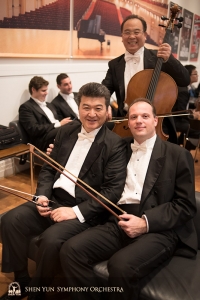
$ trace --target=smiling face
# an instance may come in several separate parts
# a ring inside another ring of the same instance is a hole
[[[106,122],[108,115],[108,110],[107,110],[104,97],[92,97],[82,96],[81,99],[79,107],[79,112],[80,120],[84,128],[87,132],[90,132],[100,127]]]
[[[36,89],[32,87],[32,92],[31,96],[36,99],[42,102],[44,102],[48,93],[48,86],[45,85],[43,86],[37,90]]]
[[[129,53],[133,54],[138,51],[142,46],[143,48],[146,38],[146,32],[143,31],[143,26],[142,22],[138,19],[134,18],[136,19],[130,19],[125,22],[123,27],[122,34],[122,41],[124,45],[124,46]]]
[[[65,78],[61,80],[61,84],[57,84],[58,88],[60,89],[61,93],[68,95],[71,93],[72,93],[72,85],[71,81],[69,77]]]
[[[158,121],[157,117],[155,117],[153,113],[152,106],[146,102],[140,101],[141,102],[137,102],[130,107],[129,112],[129,118],[128,125],[135,140],[140,144],[144,142],[146,140],[152,137],[153,137],[156,132],[155,128],[157,125]]]

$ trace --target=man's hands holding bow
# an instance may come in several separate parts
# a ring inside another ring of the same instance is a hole
[[[124,214],[119,217],[123,219],[122,220],[118,222],[118,224],[130,238],[134,238],[143,234],[147,232],[147,225],[145,219],[138,217],[135,216],[131,214]]]
[[[76,214],[75,214],[73,209],[70,207],[60,207],[56,209],[52,210],[51,209],[48,205],[49,205],[49,200],[44,196],[42,196],[38,198],[37,203],[42,205],[45,207],[40,206],[36,206],[38,211],[41,216],[45,217],[49,217],[55,222],[60,222],[65,220],[69,220],[77,218]]]

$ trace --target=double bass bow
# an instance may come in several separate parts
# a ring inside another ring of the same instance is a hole
[[[114,203],[112,202],[104,196],[87,184],[79,178],[77,177],[64,167],[54,160],[49,156],[33,145],[32,144],[28,144],[30,147],[30,153],[37,157],[38,157],[57,171],[61,174],[62,174],[70,180],[76,185],[78,186],[86,193],[90,196],[107,210],[119,220],[121,220],[121,219],[118,214],[114,211],[101,200],[94,195],[95,194],[99,196],[101,198],[121,212],[122,214],[126,213],[126,212]],[[3,186],[0,185],[0,190],[4,191],[19,197],[36,205],[44,207],[44,206],[40,204],[35,200],[40,197],[26,193],[16,190]],[[33,199],[29,199],[19,194],[25,194],[32,198]],[[57,203],[51,200],[48,201],[58,204]],[[43,158],[46,157],[47,159]],[[37,153],[35,151],[36,149]],[[73,177],[74,179],[71,178]]]
[[[146,98],[152,102],[156,109],[157,114],[164,115],[167,113],[171,112],[177,98],[178,91],[177,86],[175,82],[171,76],[166,73],[161,71],[162,66],[163,62],[163,58],[157,58],[155,69],[146,69],[139,72],[132,77],[127,87],[127,96],[125,102],[129,107],[134,100],[138,98]],[[169,21],[166,17],[162,17],[163,20],[168,20],[167,26],[159,25],[166,27],[166,32],[162,43],[167,43],[172,32],[175,25],[176,26],[181,27],[182,18],[176,18],[177,13],[180,11],[179,6],[175,4],[171,9],[171,15]],[[127,136],[131,136],[131,133],[128,127],[128,122],[126,120],[114,125],[113,131],[118,134],[124,137]],[[158,118],[158,124],[156,128],[156,132],[161,139],[165,140],[169,137],[163,132],[162,127],[163,118]],[[175,20],[179,20],[179,24],[175,24]]]

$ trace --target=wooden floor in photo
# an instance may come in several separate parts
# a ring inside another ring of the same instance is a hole
[[[31,189],[30,182],[30,173],[28,169],[15,175],[10,176],[6,178],[0,178],[0,185],[2,185],[25,192],[30,193]],[[1,214],[25,202],[25,200],[21,199],[16,196],[8,194],[4,192],[0,191],[0,214]],[[7,290],[9,282],[10,284],[13,280],[13,273],[6,274],[0,272],[0,298]],[[195,190],[200,192],[200,151],[198,151],[196,159],[199,161],[194,163],[195,169]],[[35,263],[29,259],[29,269],[30,275],[34,274],[35,267]],[[47,299],[53,300],[62,299],[57,295],[49,293]],[[41,167],[36,168],[35,184],[36,184],[37,178],[40,168]],[[0,243],[0,268],[1,266],[1,262],[2,246]],[[69,295],[65,295],[65,300],[67,300],[68,296]],[[194,155],[194,151],[191,151],[192,155]]]

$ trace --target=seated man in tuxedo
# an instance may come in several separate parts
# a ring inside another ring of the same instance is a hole
[[[71,118],[72,120],[79,117],[77,101],[77,93],[73,93],[72,90],[72,84],[70,78],[67,74],[63,73],[62,73],[57,76],[56,80],[58,89],[60,90],[59,94],[53,99],[51,103],[55,106],[58,116],[59,120],[60,120],[67,117]]]
[[[99,300],[101,295],[98,291],[99,283],[93,270],[93,264],[108,259],[108,270],[109,276],[107,288],[109,287],[106,300],[118,300],[139,299],[139,281],[175,254],[188,257],[194,257],[197,252],[198,243],[194,225],[192,220],[196,212],[196,207],[194,183],[194,165],[192,155],[184,148],[169,142],[163,141],[156,135],[155,128],[158,122],[155,110],[151,102],[143,98],[138,98],[130,105],[128,115],[128,124],[133,136],[126,141],[129,143],[127,159],[127,175],[124,190],[117,204],[125,213],[118,212],[120,220],[112,215],[105,224],[94,227],[73,237],[62,245],[60,256],[64,273],[66,277],[66,284],[70,287],[84,287],[87,292],[79,293],[72,292],[70,300]]]
[[[36,193],[38,197],[37,203],[46,207],[36,206],[28,202],[10,211],[2,217],[2,242],[3,246],[2,257],[2,272],[14,272],[15,281],[19,282],[24,296],[25,289],[30,280],[27,268],[27,256],[30,236],[40,235],[37,242],[38,250],[36,258],[37,270],[29,285],[32,289],[43,286],[50,286],[56,268],[59,264],[59,252],[62,245],[66,240],[81,232],[105,221],[109,214],[105,208],[79,187],[75,183],[77,179],[73,182],[45,163],[40,171]],[[113,203],[117,202],[123,190],[126,174],[126,155],[127,145],[125,141],[108,129],[105,123],[107,119],[110,94],[106,87],[98,83],[88,83],[81,88],[78,94],[79,112],[80,120],[75,120],[65,126],[61,127],[56,137],[51,157],[73,174]],[[33,294],[27,299],[41,299],[42,295]],[[52,210],[48,205],[49,199],[54,201]],[[104,204],[112,206],[103,199]],[[101,199],[100,195],[96,196]]]
[[[72,120],[69,118],[64,118],[61,120],[59,120],[55,108],[52,104],[45,101],[48,91],[48,84],[50,83],[43,78],[38,76],[34,76],[31,80],[29,84],[30,99],[20,106],[19,111],[19,120],[22,125],[27,133],[29,137],[29,142],[33,144],[41,150],[46,150],[47,146],[54,141],[54,139],[58,131],[59,127],[70,122]]]

